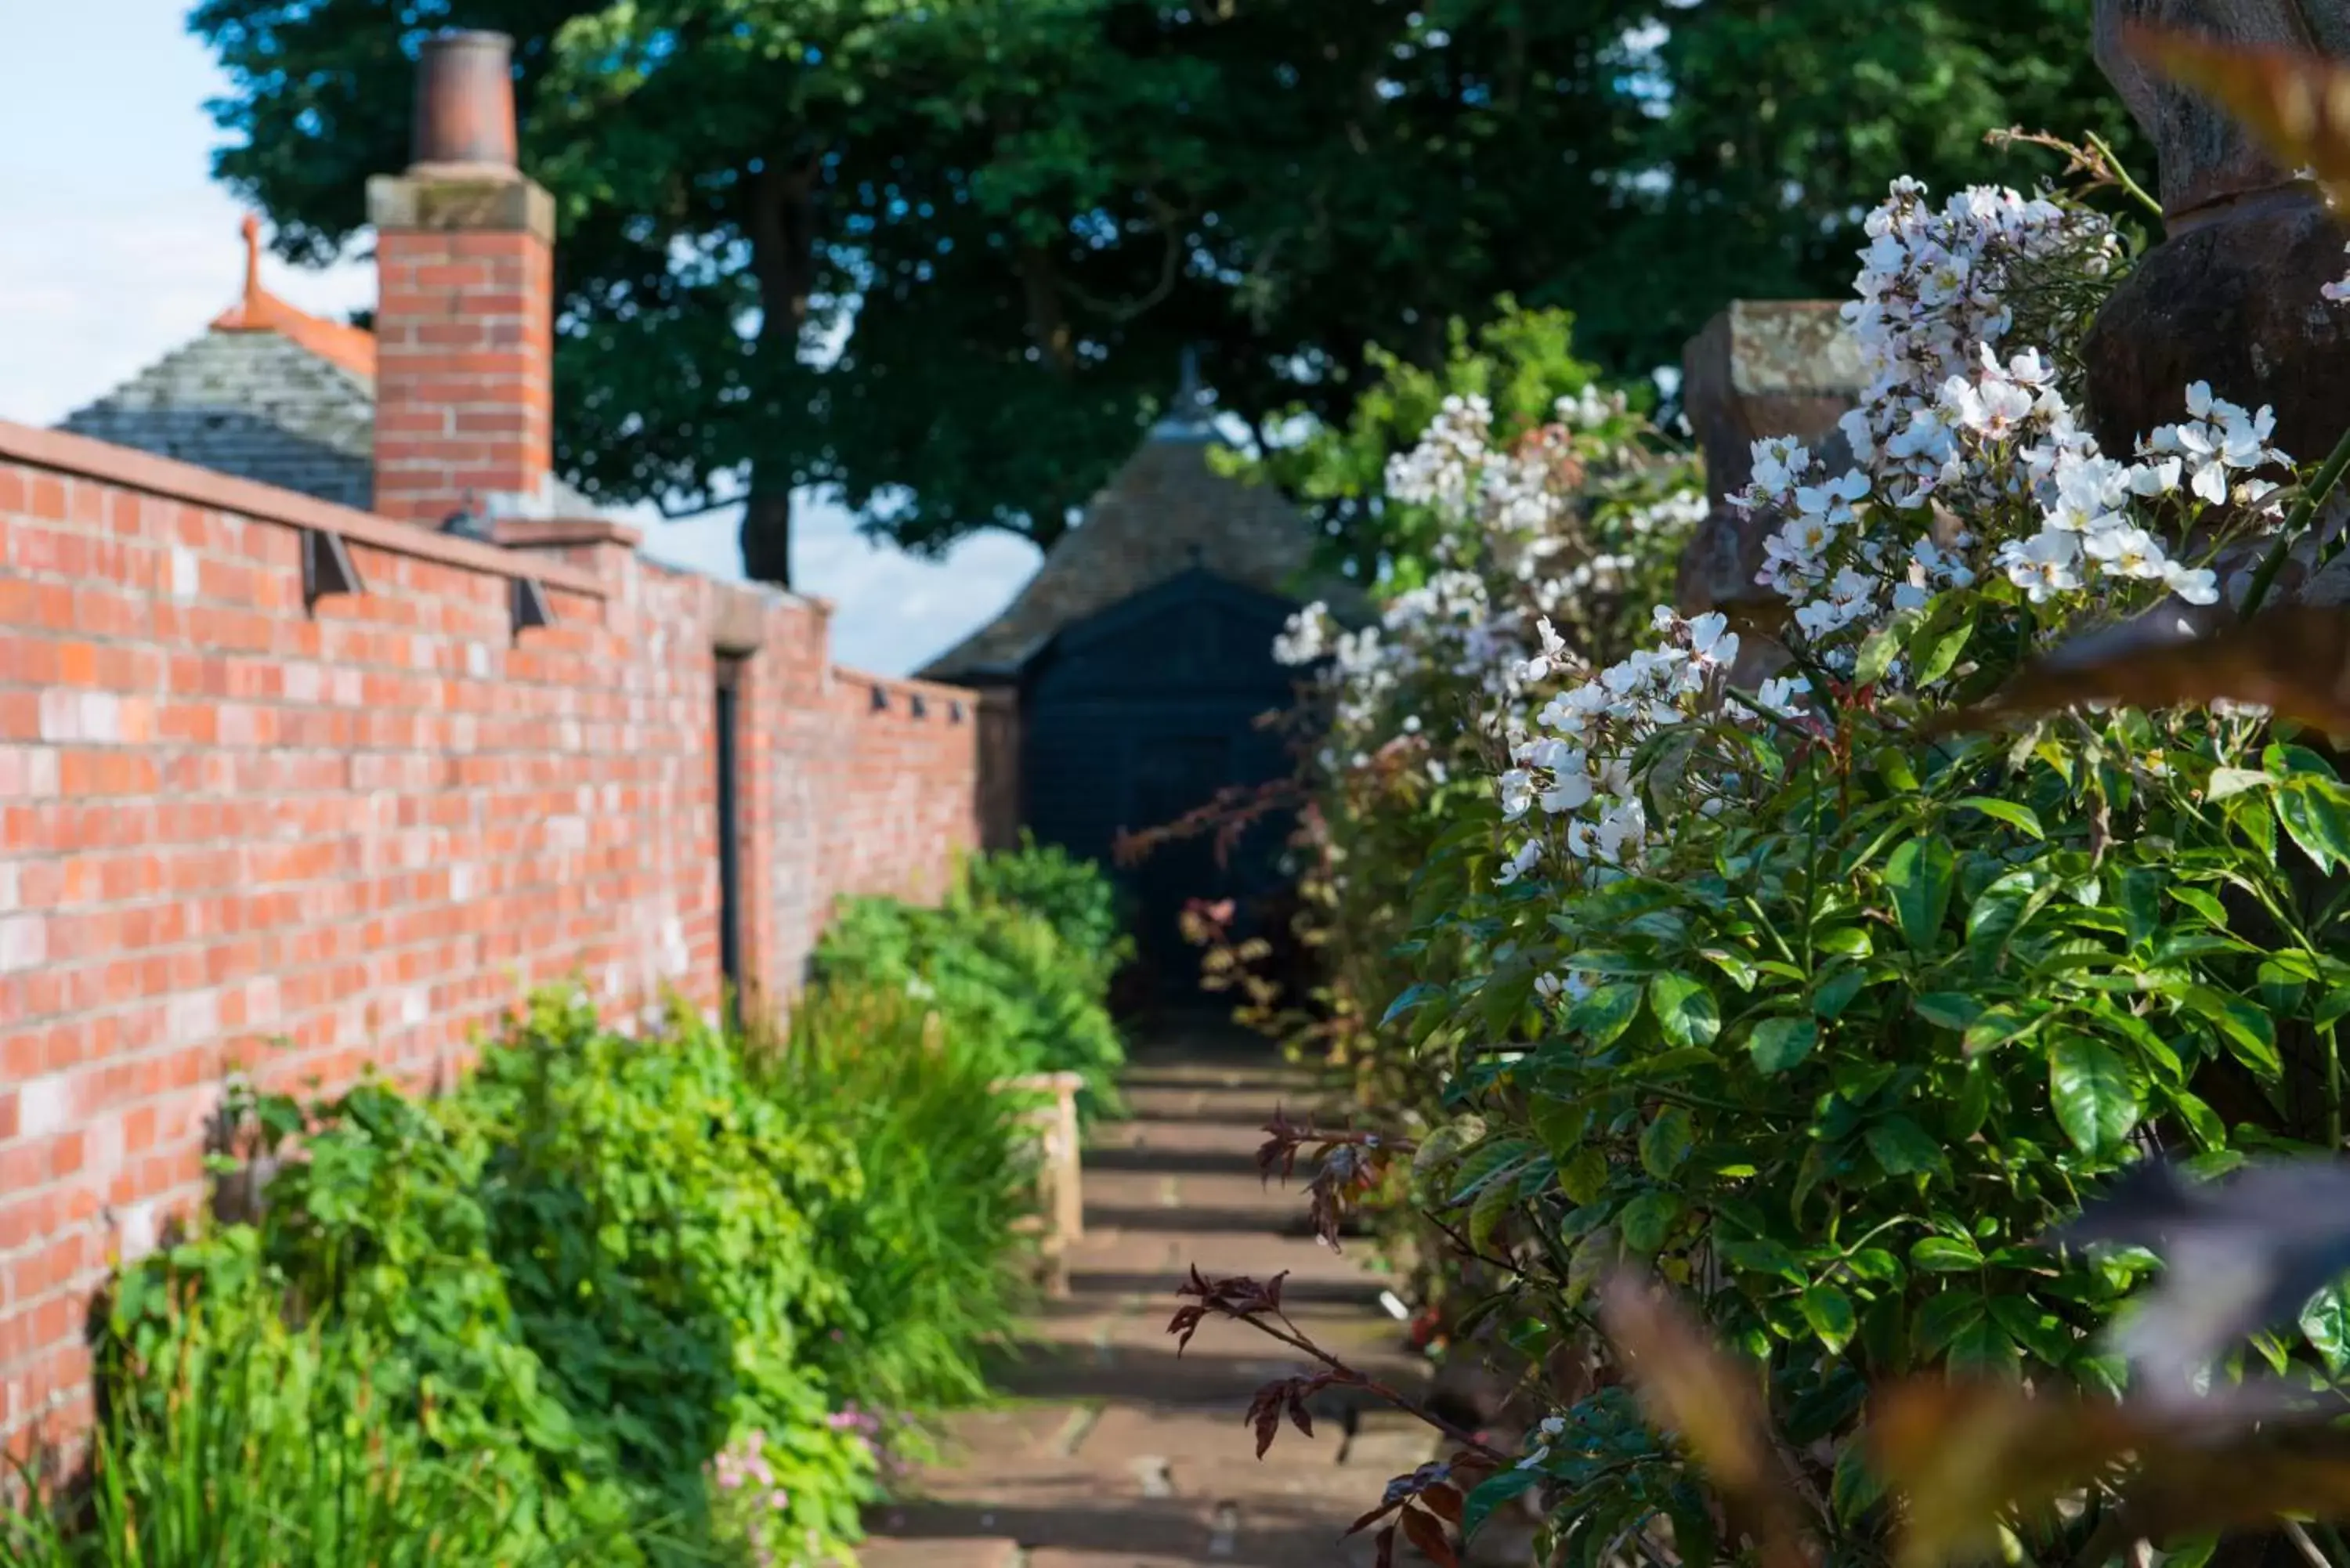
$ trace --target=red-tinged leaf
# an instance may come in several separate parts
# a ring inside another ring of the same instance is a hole
[[[1256,1458],[1263,1459],[1278,1432],[1286,1385],[1285,1381],[1274,1383],[1259,1390],[1249,1406],[1244,1419],[1253,1428],[1256,1439]]]
[[[1289,1121],[1284,1109],[1277,1105],[1274,1118],[1263,1127],[1270,1137],[1258,1150],[1257,1162],[1262,1179],[1269,1182],[1276,1168],[1285,1182],[1291,1176],[1300,1147],[1313,1136],[1310,1125],[1302,1126]]]
[[[2350,69],[2335,59],[2305,50],[2236,44],[2172,29],[2126,23],[2121,36],[2126,49],[2150,70],[2219,102],[2264,148],[2282,173],[2310,168],[2338,207],[2350,182]]]
[[[1311,1439],[1313,1434],[1312,1417],[1305,1402],[1312,1389],[1292,1388],[1287,1403],[1287,1410],[1290,1420],[1302,1436]]]
[[[1169,1325],[1168,1332],[1179,1335],[1178,1355],[1180,1358],[1186,1349],[1205,1314],[1204,1307],[1195,1305],[1180,1308],[1174,1314]]]
[[[1415,1547],[1438,1568],[1460,1568],[1458,1560],[1441,1523],[1432,1513],[1408,1509],[1401,1516],[1400,1522],[1405,1534]]]
[[[1376,1538],[1377,1551],[1375,1560],[1375,1568],[1393,1568],[1396,1529],[1395,1525],[1389,1525],[1381,1531]]]
[[[1458,1526],[1463,1517],[1464,1496],[1455,1484],[1446,1483],[1431,1487],[1420,1494],[1421,1504],[1451,1524]]]
[[[2095,701],[2147,710],[2207,706],[2216,701],[2259,705],[2332,734],[2350,734],[2350,615],[2337,607],[2287,605],[2239,623],[2220,606],[2187,608],[2168,604],[2138,618],[2082,635],[2021,670],[2003,691],[1933,726],[1941,729],[1991,728]]]
[[[1357,1518],[1342,1534],[1342,1539],[1358,1533],[1403,1505],[1404,1499],[1385,1501],[1379,1506]],[[1394,1526],[1389,1526],[1383,1535],[1392,1534]]]

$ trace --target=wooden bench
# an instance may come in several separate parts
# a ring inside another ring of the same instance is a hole
[[[1034,1102],[1022,1119],[1036,1133],[1039,1147],[1037,1212],[1022,1222],[1024,1233],[1040,1236],[1041,1282],[1049,1299],[1066,1299],[1069,1293],[1067,1251],[1082,1237],[1081,1143],[1076,1096],[1085,1085],[1080,1074],[1066,1073],[1035,1074],[998,1081],[998,1092],[1018,1095]]]

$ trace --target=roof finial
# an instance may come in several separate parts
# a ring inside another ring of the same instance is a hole
[[[1180,386],[1165,414],[1154,429],[1153,435],[1160,440],[1203,441],[1214,439],[1213,397],[1201,385],[1197,346],[1186,342],[1181,351]]]
[[[261,225],[258,215],[249,213],[242,220],[240,227],[246,247],[246,260],[244,300],[246,312],[257,312],[262,291],[260,277]]]

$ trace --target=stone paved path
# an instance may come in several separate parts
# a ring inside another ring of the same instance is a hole
[[[1138,1052],[1128,1084],[1135,1118],[1097,1128],[1083,1170],[1087,1234],[1072,1259],[1072,1299],[1050,1303],[1031,1324],[1020,1355],[997,1371],[1006,1405],[955,1421],[946,1462],[921,1477],[918,1498],[877,1511],[861,1561],[870,1568],[1356,1568],[1372,1560],[1368,1537],[1340,1542],[1343,1528],[1375,1501],[1386,1480],[1434,1456],[1426,1430],[1378,1409],[1318,1411],[1312,1440],[1286,1428],[1261,1463],[1241,1415],[1257,1386],[1305,1366],[1281,1346],[1233,1324],[1206,1324],[1180,1361],[1166,1330],[1176,1285],[1194,1261],[1208,1273],[1291,1274],[1284,1296],[1299,1325],[1358,1365],[1394,1379],[1416,1376],[1359,1243],[1336,1256],[1306,1233],[1301,1193],[1258,1182],[1253,1157],[1275,1101],[1308,1108],[1308,1086],[1261,1045],[1201,1033]]]

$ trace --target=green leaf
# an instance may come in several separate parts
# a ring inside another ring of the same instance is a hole
[[[1600,986],[1571,1009],[1565,1023],[1567,1031],[1583,1035],[1587,1044],[1596,1051],[1611,1044],[1627,1031],[1638,1013],[1643,989],[1637,983],[1618,981]]]
[[[1670,971],[1655,975],[1648,983],[1648,1002],[1668,1042],[1687,1048],[1710,1044],[1719,1033],[1721,1021],[1717,1004],[1704,982],[1692,977]]]
[[[1384,1028],[1406,1012],[1445,995],[1445,987],[1427,982],[1419,982],[1410,986],[1392,1001],[1381,1017],[1379,1027]]]
[[[1846,1442],[1838,1452],[1831,1484],[1830,1503],[1837,1519],[1848,1528],[1859,1523],[1865,1514],[1884,1498],[1886,1487],[1875,1466],[1870,1463],[1864,1442],[1854,1438]]]
[[[1609,1174],[1607,1160],[1596,1147],[1584,1147],[1558,1168],[1557,1178],[1561,1189],[1578,1206],[1589,1204],[1596,1200],[1605,1189]]]
[[[1931,687],[1946,678],[1958,662],[1974,629],[1974,620],[1965,613],[1960,596],[1953,594],[1938,600],[1909,643],[1913,687],[1919,690]]]
[[[2270,1082],[2282,1075],[2282,1066],[2273,1031],[2273,1022],[2264,1011],[2242,998],[2230,996],[2207,986],[2188,986],[2175,993],[2193,1012],[2216,1026],[2237,1058]]]
[[[2272,1017],[2294,1015],[2299,1012],[2302,1000],[2307,989],[2307,978],[2293,968],[2272,960],[2261,962],[2256,973],[2262,1006]]]
[[[1916,793],[1921,786],[1917,775],[1899,746],[1888,745],[1878,750],[1870,760],[1870,765],[1875,773],[1895,790],[1906,793]]]
[[[1617,1217],[1617,1228],[1625,1246],[1638,1252],[1653,1253],[1661,1249],[1685,1208],[1679,1194],[1663,1189],[1649,1189],[1627,1203]]]
[[[1484,1251],[1494,1232],[1518,1201],[1517,1187],[1513,1182],[1496,1180],[1490,1183],[1480,1191],[1471,1209],[1468,1228],[1472,1245],[1481,1252]]]
[[[1888,1174],[1898,1177],[1940,1169],[1945,1158],[1939,1144],[1912,1119],[1899,1114],[1870,1125],[1863,1136],[1873,1156]]]
[[[2225,929],[2229,921],[2224,907],[2217,898],[2201,888],[2175,887],[2169,889],[2170,896],[2178,902],[2195,912],[2215,927]]]
[[[1971,1272],[1983,1266],[1984,1261],[1980,1251],[1970,1240],[1940,1236],[1930,1236],[1918,1241],[1911,1249],[1910,1259],[1914,1267],[1927,1272]]]
[[[1689,1111],[1676,1106],[1661,1112],[1643,1131],[1638,1141],[1639,1158],[1644,1168],[1659,1180],[1668,1179],[1689,1155],[1695,1140]]]
[[[1989,1298],[1989,1315],[2014,1343],[2049,1366],[2062,1368],[2072,1358],[2077,1343],[2074,1334],[2062,1319],[2025,1294],[2008,1294]]]
[[[1846,967],[1837,971],[1818,984],[1812,997],[1813,1012],[1823,1021],[1833,1021],[1843,1013],[1867,981],[1865,972],[1857,967]]]
[[[1939,836],[1909,839],[1894,850],[1886,866],[1885,879],[1893,898],[1903,936],[1914,952],[1931,952],[1948,910],[1955,883],[1956,856],[1950,843]]]
[[[2084,1035],[2065,1033],[2054,1040],[2049,1050],[2051,1094],[2060,1124],[2076,1147],[2094,1155],[2118,1147],[2139,1119],[2142,1108],[2137,1086],[2124,1059],[2104,1042]]]
[[[2012,1377],[2022,1370],[2015,1343],[1988,1314],[1967,1324],[1952,1336],[1950,1345],[1950,1366],[1956,1372]]]
[[[1743,1240],[1716,1240],[1715,1249],[1721,1257],[1733,1267],[1748,1272],[1793,1280],[1802,1278],[1800,1267],[1794,1256],[1780,1244],[1764,1238]]]
[[[1627,1066],[1620,1076],[1627,1081],[1650,1083],[1668,1081],[1702,1067],[1719,1065],[1715,1054],[1708,1047],[1680,1047],[1640,1059]]]
[[[2251,790],[2272,787],[2281,782],[2275,775],[2259,770],[2248,770],[2224,766],[2213,769],[2206,798],[2215,803]]]
[[[1529,1098],[1528,1121],[1546,1149],[1556,1158],[1567,1158],[1582,1147],[1592,1119],[1588,1108],[1578,1102],[1536,1094]]]
[[[1875,949],[1867,930],[1859,925],[1840,925],[1825,928],[1814,932],[1812,942],[1819,952],[1858,958],[1869,956]]]
[[[1959,1334],[1983,1319],[1987,1307],[1983,1297],[1971,1291],[1950,1292],[1928,1299],[1919,1310],[1914,1329],[1914,1337],[1919,1353],[1930,1356],[1943,1349]]]
[[[1461,1529],[1464,1543],[1480,1531],[1496,1511],[1547,1480],[1540,1470],[1511,1468],[1492,1475],[1470,1490],[1463,1501]]]
[[[2337,864],[2350,861],[2350,829],[2346,829],[2339,808],[2320,793],[2295,780],[2272,796],[2278,821],[2299,846],[2323,870],[2330,871]]]
[[[1980,1132],[1987,1121],[1990,1108],[1991,1074],[1981,1065],[1970,1064],[1964,1075],[1959,1093],[1950,1103],[1950,1110],[1945,1127],[1946,1137],[1953,1144],[1965,1142]]]
[[[1756,966],[1744,956],[1731,950],[1716,947],[1700,949],[1700,955],[1715,965],[1742,992],[1752,992],[1759,974]]]
[[[2228,1146],[2227,1130],[2221,1119],[2210,1105],[2196,1095],[2182,1089],[2170,1089],[2166,1092],[2166,1097],[2172,1109],[2187,1126],[2191,1134],[2205,1151],[2221,1149]]]
[[[2126,939],[2133,950],[2147,944],[2161,925],[2160,897],[2164,875],[2150,867],[2134,867],[2125,871],[2119,878],[2118,898],[2126,923]]]
[[[1965,1032],[1961,1047],[1969,1056],[1978,1055],[2023,1037],[2038,1026],[2047,1015],[2046,1007],[2033,1008],[2002,1004],[1987,1009]]]
[[[1955,807],[1970,809],[2008,824],[2034,840],[2044,840],[2045,833],[2036,814],[2024,805],[1991,797],[1969,795],[1954,803]]]
[[[1498,1036],[1506,1036],[1525,1012],[1531,1001],[1538,972],[1533,965],[1522,959],[1508,963],[1488,978],[1478,996],[1481,1014],[1488,1032]]]
[[[1794,1067],[1806,1058],[1816,1044],[1817,1026],[1809,1019],[1781,1017],[1763,1020],[1754,1027],[1750,1042],[1750,1053],[1756,1068],[1766,1074],[1777,1074]]]
[[[1856,658],[1854,682],[1859,687],[1874,687],[1883,681],[1893,661],[1901,652],[1907,626],[1897,620],[1872,632],[1866,638]]]
[[[1832,1355],[1838,1354],[1851,1340],[1857,1323],[1853,1303],[1845,1293],[1831,1285],[1816,1284],[1804,1290],[1799,1299],[1800,1309],[1806,1323]]]
[[[2350,1368],[2350,1300],[2338,1283],[2317,1293],[2303,1307],[2297,1321],[2304,1337],[2324,1362],[2329,1374],[2338,1379]]]
[[[1956,992],[1930,992],[1918,995],[1911,1003],[1911,1011],[1917,1015],[1939,1027],[1960,1033],[1970,1028],[1983,1013],[1983,1006],[1970,995]]]

